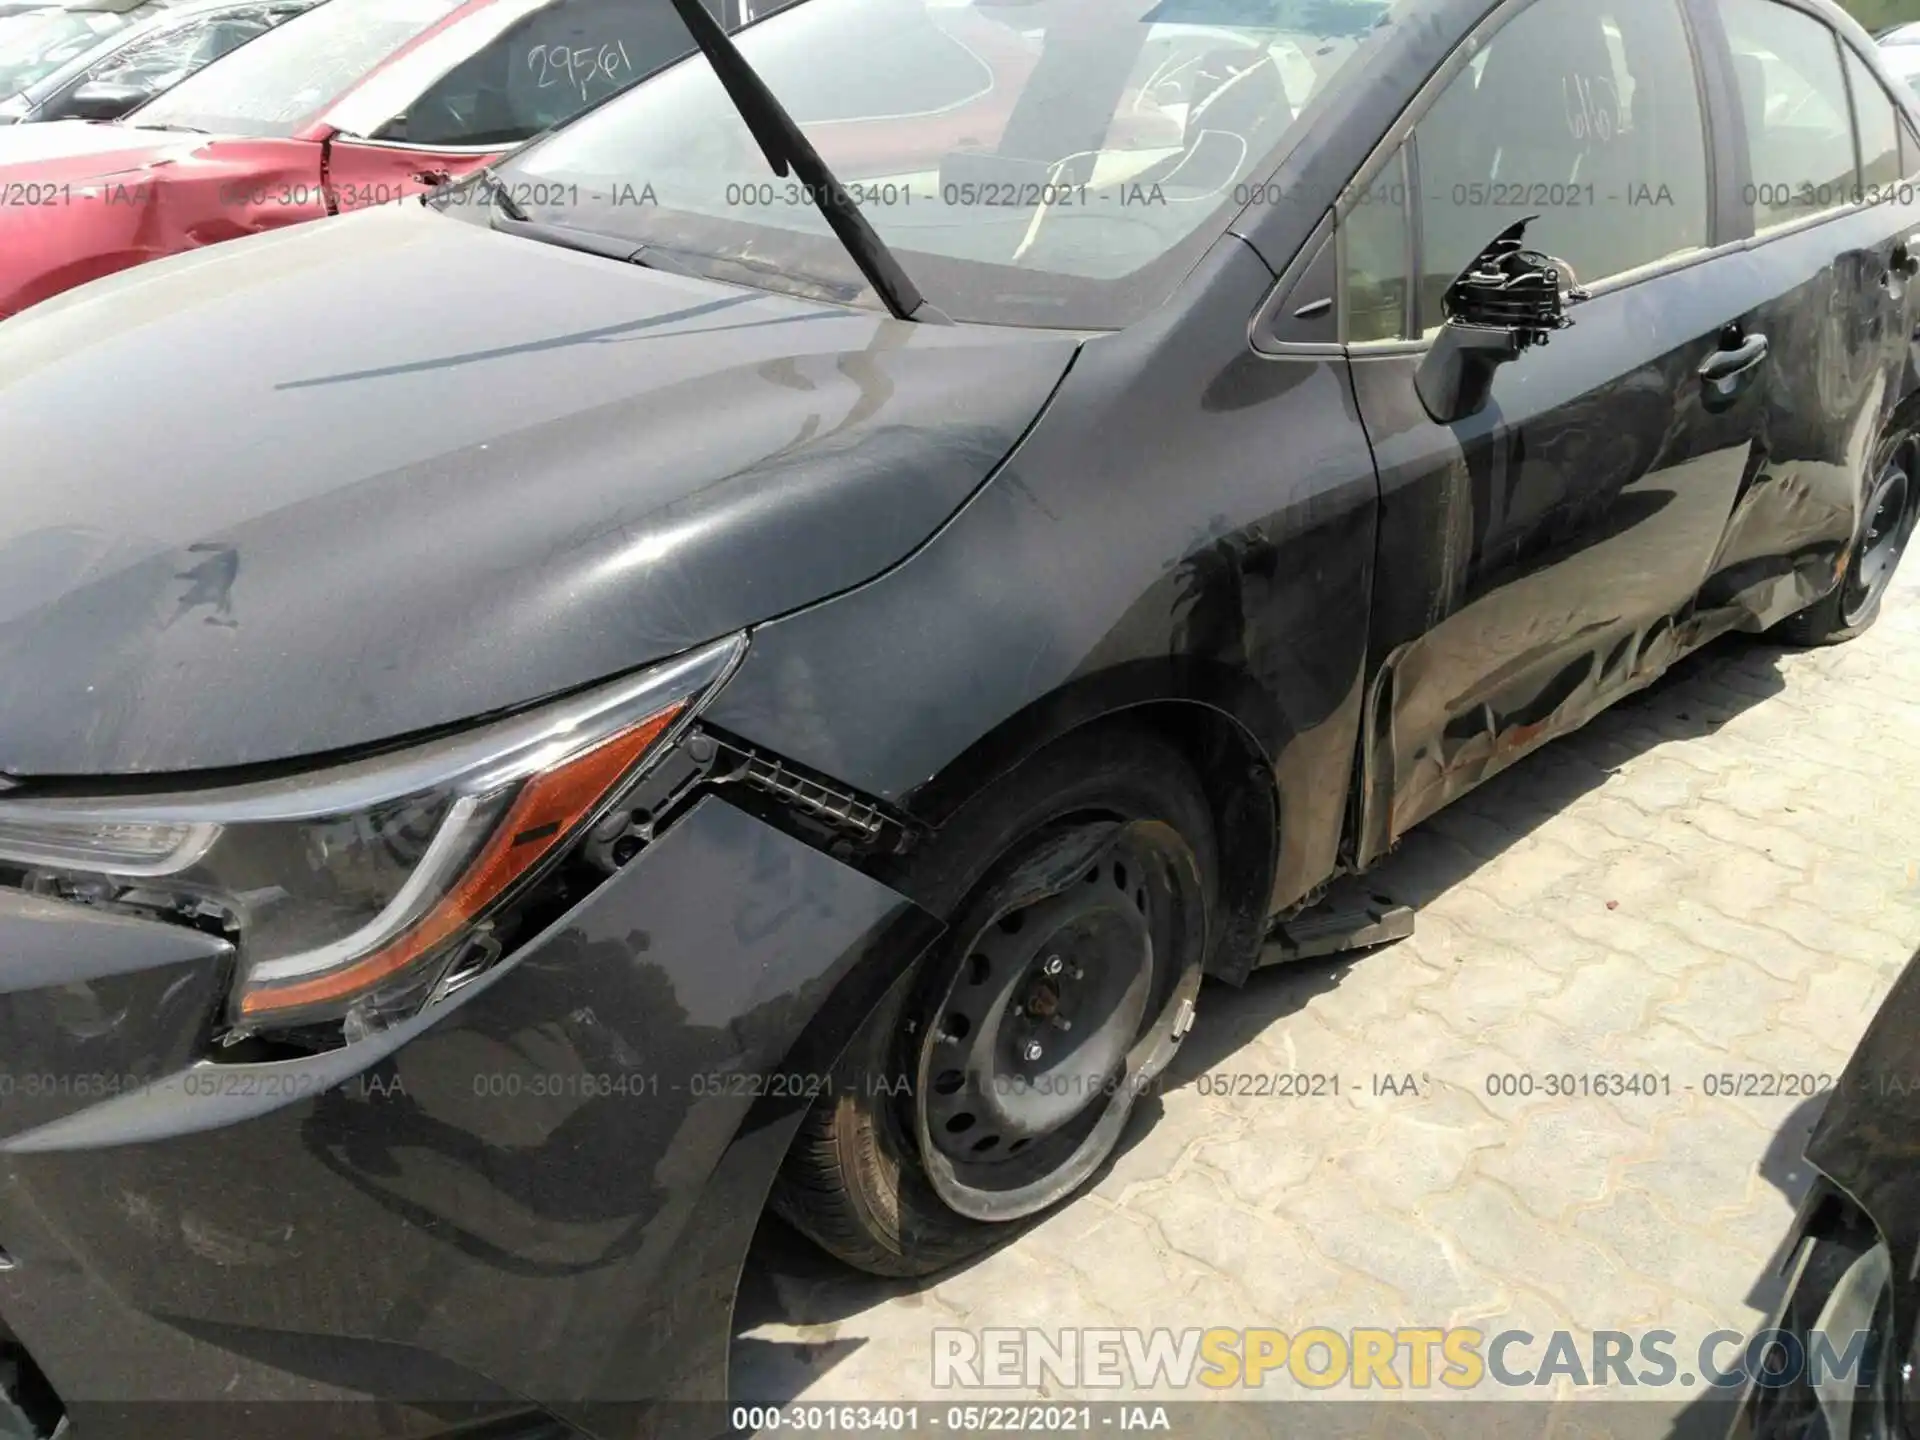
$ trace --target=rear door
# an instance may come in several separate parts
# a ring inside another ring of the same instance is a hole
[[[1382,503],[1359,860],[1365,863],[1454,796],[1658,673],[1680,646],[1688,608],[1718,549],[1759,422],[1767,343],[1733,331],[1744,304],[1725,287],[1709,129],[1712,107],[1682,0],[1515,0],[1494,13],[1434,80],[1343,201],[1345,322],[1356,392],[1381,475]],[[1441,322],[1440,295],[1482,248],[1510,223],[1531,215],[1528,244],[1568,262],[1592,297],[1571,308],[1573,326],[1499,371],[1488,407],[1451,427],[1432,422],[1415,393],[1413,378]],[[1709,363],[1722,378],[1709,390],[1700,373]]]
[[[1724,36],[1712,37],[1734,98],[1724,146],[1736,223],[1751,237],[1743,263],[1744,328],[1771,336],[1774,350],[1754,464],[1729,519],[1725,539],[1700,597],[1701,623],[1761,628],[1789,615],[1830,589],[1860,524],[1865,488],[1879,472],[1874,453],[1893,407],[1908,391],[1916,271],[1920,268],[1920,189],[1913,177],[1916,158],[1906,122],[1869,63],[1815,13],[1782,0],[1712,0],[1708,9]]]

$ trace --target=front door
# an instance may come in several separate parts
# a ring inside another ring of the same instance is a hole
[[[1690,27],[1677,0],[1517,0],[1469,43],[1401,151],[1349,193],[1344,219],[1348,335],[1356,392],[1381,473],[1382,513],[1372,638],[1360,862],[1369,863],[1409,827],[1474,784],[1658,673],[1680,646],[1679,629],[1715,554],[1750,460],[1769,360],[1767,339],[1738,332],[1743,305],[1718,284],[1705,105]],[[1528,245],[1566,262],[1590,297],[1571,306],[1572,326],[1499,370],[1487,408],[1450,426],[1428,418],[1413,378],[1442,319],[1441,295],[1494,236],[1529,215]],[[1410,287],[1400,256],[1414,255]]]

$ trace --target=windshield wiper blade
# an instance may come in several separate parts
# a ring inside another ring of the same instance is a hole
[[[522,207],[513,199],[509,187],[495,175],[490,167],[483,166],[477,171],[478,183],[486,189],[495,207],[508,219],[516,222],[527,223],[530,218]]]
[[[928,302],[782,105],[740,53],[701,0],[671,0],[777,176],[795,175],[890,313],[900,319],[949,324],[949,318]]]

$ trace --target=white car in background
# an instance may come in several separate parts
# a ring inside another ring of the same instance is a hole
[[[1895,27],[1876,36],[1884,59],[1890,68],[1911,87],[1920,92],[1920,21]]]

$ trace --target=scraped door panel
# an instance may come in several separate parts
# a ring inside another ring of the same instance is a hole
[[[1770,0],[1721,0],[1739,112],[1730,118],[1739,193],[1759,233],[1742,266],[1746,327],[1773,337],[1773,372],[1758,433],[1758,453],[1701,596],[1701,624],[1759,630],[1786,618],[1830,590],[1850,550],[1875,467],[1872,452],[1894,408],[1912,388],[1910,344],[1920,251],[1920,183],[1911,178],[1917,156],[1905,121],[1871,69],[1818,19]]]
[[[1572,326],[1498,371],[1487,408],[1450,427],[1432,422],[1413,389],[1423,352],[1353,350],[1356,392],[1381,471],[1383,510],[1370,676],[1363,863],[1448,800],[1657,673],[1677,651],[1676,629],[1713,560],[1752,451],[1765,363],[1748,367],[1709,411],[1698,372],[1708,359],[1742,343],[1725,330],[1747,307],[1709,251],[1709,143],[1689,34],[1675,0],[1538,0],[1516,12],[1450,81],[1414,128],[1407,154],[1419,252],[1414,270],[1414,334],[1437,334],[1449,285],[1505,226],[1527,219],[1527,244],[1568,264],[1592,297],[1569,305]]]
[[[1920,228],[1920,206],[1881,204],[1761,245],[1740,261],[1746,328],[1769,334],[1775,341],[1753,463],[1729,516],[1725,535],[1699,596],[1700,628],[1762,630],[1800,610],[1830,589],[1850,549],[1872,466],[1872,451],[1893,408],[1910,385],[1908,366],[1912,280],[1902,274],[1893,252],[1907,233]]]
[[[1381,472],[1383,507],[1373,655],[1374,771],[1386,791],[1386,843],[1457,795],[1556,734],[1575,728],[1615,698],[1658,674],[1678,650],[1677,628],[1709,567],[1748,464],[1759,402],[1749,395],[1718,414],[1704,409],[1698,371],[1742,306],[1723,290],[1717,265],[1701,265],[1596,298],[1577,308],[1575,326],[1501,371],[1486,412],[1450,428],[1432,423],[1412,389],[1418,355],[1356,361],[1355,384]]]

